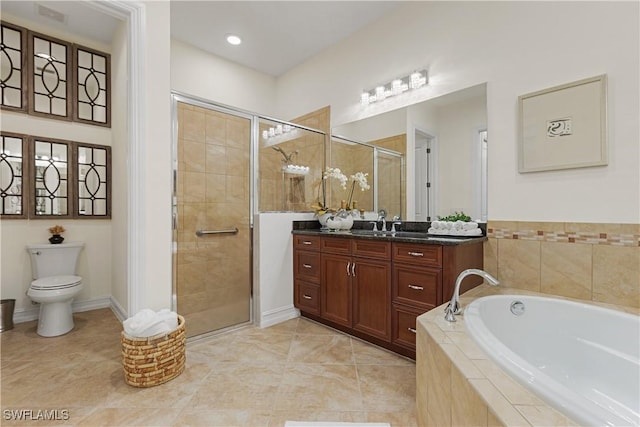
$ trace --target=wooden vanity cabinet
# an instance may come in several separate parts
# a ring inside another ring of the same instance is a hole
[[[416,340],[416,318],[423,313],[436,307],[451,299],[455,282],[460,273],[467,268],[483,268],[483,245],[480,241],[476,243],[460,245],[428,245],[416,243],[394,243],[392,261],[393,268],[392,293],[392,344],[408,349],[415,358]],[[462,293],[482,283],[482,279],[477,276],[468,276],[463,282],[461,288]]]
[[[320,286],[321,282],[320,247],[320,237],[316,236],[312,236],[294,235],[294,306],[304,312],[320,315]]]
[[[294,303],[303,315],[406,356],[415,358],[416,318],[423,313],[440,305],[451,297],[456,278],[461,271],[468,268],[483,268],[483,241],[456,245],[446,245],[400,242],[381,240],[294,234]],[[461,293],[479,284],[483,281],[476,276],[468,276],[461,286]]]
[[[321,300],[321,317],[356,331],[389,342],[391,337],[390,310],[391,296],[389,286],[391,275],[390,256],[391,246],[390,242],[350,239],[323,238],[321,244],[322,251],[321,258],[322,271]]]

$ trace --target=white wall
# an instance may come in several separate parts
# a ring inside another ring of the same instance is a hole
[[[407,132],[406,122],[407,120],[407,108],[402,108],[397,110],[391,111],[380,116],[361,120],[339,126],[332,129],[332,133],[352,139],[361,142],[371,142],[375,140],[402,134]]]
[[[301,220],[312,220],[313,214],[307,213],[262,213],[254,217],[254,303],[254,320],[256,324],[265,327],[295,317],[299,314],[293,305],[293,240],[291,236],[292,221]]]
[[[146,96],[144,104],[146,138],[142,145],[142,155],[144,160],[143,223],[142,233],[137,237],[134,229],[132,238],[142,238],[140,256],[144,259],[143,283],[132,283],[137,289],[139,298],[138,307],[133,307],[130,300],[129,305],[130,316],[142,308],[158,309],[171,307],[171,244],[172,240],[171,219],[171,147],[170,66],[171,55],[170,48],[170,2],[145,1],[146,19],[144,24],[145,32],[144,46],[145,54],[142,64],[145,71],[145,84]]]
[[[485,82],[487,86],[488,127],[491,143],[489,150],[489,220],[521,220],[640,223],[639,134],[639,4],[635,2],[409,2],[383,18],[385,24],[375,23],[285,74],[277,80],[279,116],[292,117],[331,104],[333,124],[345,123]],[[517,173],[517,99],[519,95],[604,73],[609,77],[609,165],[604,167],[524,174]],[[425,66],[430,70],[429,85],[415,92],[364,108],[359,103],[361,91],[401,74]]]
[[[112,79],[112,110],[111,114],[113,143],[112,152],[112,170],[117,172],[112,177],[112,257],[112,278],[111,295],[115,303],[124,314],[128,309],[128,254],[127,250],[128,232],[128,187],[129,179],[127,166],[128,152],[128,114],[127,91],[128,83],[127,79],[117,79]],[[128,62],[127,31],[126,23],[122,22],[117,30],[112,43],[111,69],[114,76],[124,76],[128,74],[129,60]]]
[[[458,211],[463,211],[475,219],[481,217],[480,207],[477,203],[476,196],[477,179],[479,159],[479,146],[478,131],[486,128],[487,119],[486,110],[486,99],[484,96],[440,107],[436,110],[438,157],[438,179],[436,184],[438,188],[437,216],[446,216]]]
[[[194,96],[220,104],[269,116],[273,115],[275,104],[275,78],[210,54],[197,48],[172,38],[171,43],[171,89],[176,91]]]
[[[4,219],[0,221],[1,260],[0,291],[2,298],[16,298],[15,312],[18,319],[28,319],[37,317],[37,306],[33,306],[26,293],[32,279],[30,260],[25,248],[28,243],[48,243],[48,228],[56,224],[63,225],[67,231],[63,234],[66,241],[82,241],[86,244],[80,256],[77,273],[83,277],[84,289],[74,300],[81,305],[95,301],[103,305],[108,302],[111,291],[111,222],[107,220],[63,220],[52,218],[32,220],[10,220]],[[103,127],[31,116],[21,113],[2,111],[2,131],[105,145],[110,146],[112,141],[111,129]],[[105,52],[111,52],[111,47],[100,43],[56,30],[52,28],[3,14],[2,19],[66,41],[73,42]]]

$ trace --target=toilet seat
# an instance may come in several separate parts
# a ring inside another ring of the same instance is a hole
[[[45,277],[40,279],[34,280],[31,284],[30,288],[34,290],[52,290],[50,291],[65,289],[74,287],[80,284],[82,279],[80,276],[68,275],[61,276],[55,276]]]

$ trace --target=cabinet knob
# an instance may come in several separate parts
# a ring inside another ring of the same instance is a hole
[[[414,328],[408,327],[407,330],[415,334],[416,334],[416,329]]]
[[[407,286],[411,289],[423,291],[421,290],[425,289],[421,286],[419,286],[410,284]]]
[[[306,245],[310,245],[313,243],[310,241],[303,241],[303,244]]]
[[[312,268],[312,265],[308,264],[304,263],[306,264],[303,264],[303,267],[308,269]]]
[[[303,294],[303,298],[309,300],[313,299],[312,298],[312,297],[305,294],[304,296]]]
[[[425,255],[421,252],[414,252],[410,251],[409,253],[408,251],[408,255],[415,257],[422,257]]]

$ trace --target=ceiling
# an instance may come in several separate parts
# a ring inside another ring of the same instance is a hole
[[[366,25],[382,18],[402,2],[396,1],[172,1],[171,2],[171,37],[192,45],[218,56],[273,76],[279,76],[330,46],[339,42]],[[109,44],[120,21],[93,9],[89,2],[75,1],[23,1],[1,0],[0,7],[2,12],[68,32]],[[232,46],[226,42],[225,36],[231,33],[239,35],[244,41],[240,46]]]

